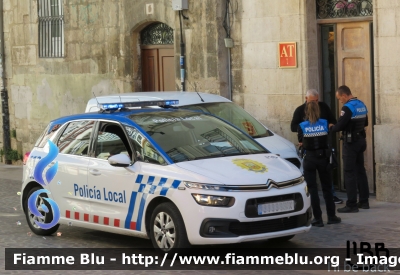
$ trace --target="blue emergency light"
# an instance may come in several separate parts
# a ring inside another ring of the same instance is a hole
[[[179,100],[158,100],[156,101],[137,101],[133,102],[115,103],[108,103],[98,104],[99,109],[105,111],[110,111],[117,110],[125,108],[141,107],[154,106],[166,106],[177,105],[179,104]]]
[[[101,105],[100,108],[100,109],[109,110],[120,109],[124,108],[124,105],[122,104],[99,104]]]

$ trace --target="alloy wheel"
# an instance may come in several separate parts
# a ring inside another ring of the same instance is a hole
[[[38,217],[31,213],[28,208],[29,214],[29,220],[33,227],[40,229],[40,227],[34,222],[36,221],[41,223],[45,223],[46,218],[46,214],[47,214],[42,207],[42,204],[43,206],[45,202],[44,199],[40,196],[37,197],[35,205],[36,207],[42,215],[44,217]]]
[[[176,231],[174,222],[171,216],[164,212],[159,212],[156,216],[153,227],[154,231],[154,237],[157,244],[159,248],[164,249],[170,249],[174,246],[175,242],[175,233]]]

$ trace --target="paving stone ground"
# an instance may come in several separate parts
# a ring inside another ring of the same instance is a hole
[[[58,231],[62,232],[62,237],[52,236],[44,237],[29,234],[30,230],[20,205],[20,198],[17,194],[21,189],[22,170],[20,166],[12,166],[0,165],[0,195],[1,199],[0,210],[0,274],[41,274],[45,275],[70,274],[94,274],[98,275],[107,274],[117,275],[122,274],[233,274],[337,274],[347,274],[351,272],[330,272],[318,270],[308,271],[281,270],[275,271],[234,271],[230,270],[224,271],[203,271],[199,270],[187,271],[176,270],[172,271],[150,271],[146,270],[136,271],[110,271],[106,270],[86,271],[17,271],[5,270],[5,248],[122,248],[148,248],[153,246],[149,240],[114,234],[71,226],[61,226]],[[342,219],[342,224],[326,225],[321,228],[312,228],[309,233],[297,235],[290,241],[278,246],[289,248],[345,248],[347,239],[355,242],[366,241],[372,243],[383,242],[385,247],[400,248],[400,204],[379,202],[372,196],[370,200],[371,209],[352,214],[339,214]],[[278,245],[267,242],[261,243],[245,243],[233,246],[243,248],[259,247],[270,249]],[[391,270],[390,274],[400,274],[399,270]],[[339,193],[340,198],[346,198],[344,193]],[[219,247],[225,248],[234,247],[228,245]],[[367,274],[362,272],[358,273]]]

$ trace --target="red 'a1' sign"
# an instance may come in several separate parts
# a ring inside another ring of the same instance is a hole
[[[282,68],[296,68],[297,66],[297,53],[296,42],[285,42],[283,43],[279,43],[279,67]]]

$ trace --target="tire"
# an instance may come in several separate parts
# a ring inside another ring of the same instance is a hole
[[[174,251],[181,248],[190,248],[190,244],[187,238],[187,235],[184,223],[181,215],[178,209],[173,203],[169,202],[165,202],[157,206],[154,210],[151,217],[150,222],[150,238],[154,247],[161,250],[163,252],[169,252]]]
[[[37,187],[33,187],[29,192],[27,197],[24,202],[25,212],[26,219],[31,231],[37,235],[46,236],[51,235],[57,231],[59,227],[59,223],[53,227],[49,229],[43,229],[36,225],[34,221],[38,221],[46,223],[50,223],[53,219],[53,213],[50,204],[45,200],[42,198],[48,198],[47,194],[43,193],[39,195],[37,200],[36,201],[36,205],[40,212],[44,217],[44,219],[39,218],[32,214],[29,209],[28,205],[28,201],[31,195],[35,192],[44,188]],[[38,206],[42,204],[44,204],[49,210],[48,214],[47,212],[42,211],[41,212]]]
[[[294,235],[287,235],[289,236],[285,236],[271,239],[269,240],[276,243],[281,243],[286,242],[290,240],[294,237],[296,236]]]

